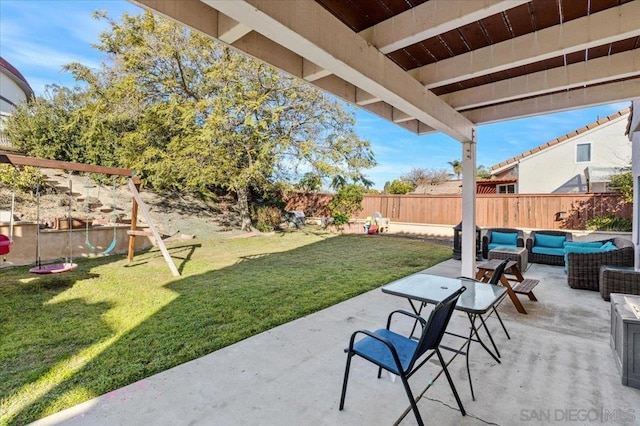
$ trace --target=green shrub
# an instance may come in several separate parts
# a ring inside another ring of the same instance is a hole
[[[0,183],[1,185],[14,190],[35,194],[39,190],[42,192],[47,192],[48,186],[45,182],[46,176],[37,168],[29,166],[25,166],[21,171],[10,165],[0,165],[1,168],[0,173]]]
[[[586,225],[587,230],[611,231],[626,232],[630,232],[632,229],[632,220],[619,217],[611,215],[603,215],[601,216],[596,216],[592,218],[587,220]]]
[[[283,219],[281,210],[276,207],[270,206],[262,206],[255,209],[255,228],[261,232],[271,232],[282,223]]]
[[[384,189],[384,193],[393,194],[407,194],[415,189],[413,184],[407,180],[397,179],[390,182],[385,183]]]
[[[346,224],[349,222],[349,216],[341,213],[334,213],[333,218],[333,223],[338,226]]]
[[[611,185],[617,193],[622,194],[626,202],[633,202],[633,177],[631,172],[625,172],[611,177]]]
[[[353,184],[352,184],[341,187],[333,197],[328,206],[328,208],[331,213],[335,223],[338,224],[335,219],[343,220],[342,215],[348,219],[341,224],[347,223],[350,218],[362,209],[362,202],[364,195],[363,187]]]

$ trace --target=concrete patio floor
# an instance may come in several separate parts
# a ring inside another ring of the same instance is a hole
[[[409,405],[400,380],[393,380],[386,374],[377,380],[375,367],[358,357],[354,357],[344,411],[338,409],[346,356],[343,351],[352,332],[358,329],[376,329],[384,326],[388,313],[395,309],[409,309],[408,301],[375,290],[236,344],[37,421],[37,425],[307,425],[393,425]],[[445,378],[441,376],[417,403],[426,424],[451,425],[509,425],[527,423],[588,423],[640,424],[640,390],[622,385],[609,343],[610,307],[597,292],[569,289],[563,268],[534,264],[523,275],[541,280],[535,291],[538,303],[520,297],[529,314],[518,314],[508,298],[498,307],[512,339],[507,339],[497,320],[491,317],[488,323],[502,356],[499,365],[477,343],[471,346],[470,363],[476,400],[472,402],[463,356],[456,357],[449,367],[467,413],[466,417],[461,416]],[[409,380],[416,395],[440,369],[437,361],[426,365]],[[434,274],[453,277],[459,275],[460,261],[449,260],[425,271]],[[449,326],[463,334],[468,328],[468,319],[457,311]],[[399,423],[403,425],[417,424],[412,412]],[[442,343],[452,346],[462,342],[448,335]],[[447,360],[454,354],[445,351]]]

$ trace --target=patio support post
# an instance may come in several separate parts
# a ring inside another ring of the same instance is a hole
[[[628,137],[632,144],[632,164],[633,186],[633,218],[632,237],[635,248],[635,254],[634,265],[636,270],[640,270],[640,180],[640,100],[634,100],[632,106],[632,114]]]
[[[461,272],[462,276],[472,277],[475,276],[476,244],[476,210],[475,206],[476,190],[476,129],[475,126],[472,130],[472,141],[464,141],[462,144],[462,205],[462,240],[461,255],[462,263]]]

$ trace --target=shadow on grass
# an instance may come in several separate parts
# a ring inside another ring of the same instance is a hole
[[[18,396],[20,400],[29,400],[31,391],[27,387],[37,388],[42,378],[55,374],[53,367],[112,335],[112,330],[101,317],[113,307],[108,303],[88,303],[84,300],[77,298],[56,300],[60,295],[75,284],[76,280],[96,277],[81,270],[63,274],[30,276],[25,270],[25,278],[18,280],[3,279],[0,288],[1,307],[0,314],[0,424],[4,424],[6,413],[9,412],[8,397]],[[48,392],[36,401],[41,404],[56,398],[55,394]]]
[[[331,238],[282,252],[256,254],[242,257],[240,262],[227,267],[171,281],[163,287],[175,293],[177,297],[125,334],[75,373],[9,419],[9,424],[23,424],[41,417],[51,410],[64,408],[64,397],[80,388],[95,396],[103,394],[185,362],[202,356],[277,326],[320,310],[442,261],[450,257],[450,249],[414,240],[345,235]],[[37,378],[37,374],[24,379],[23,385]],[[104,338],[103,330],[92,341]]]
[[[182,274],[187,263],[192,257],[196,249],[202,247],[202,244],[198,243],[196,244],[180,245],[176,245],[166,248],[173,260],[179,259],[181,262],[176,266],[181,275]],[[140,251],[135,254],[138,256],[145,254],[144,259],[129,263],[123,267],[127,268],[136,267],[147,264],[151,259],[164,257],[157,247],[153,247],[142,251]]]

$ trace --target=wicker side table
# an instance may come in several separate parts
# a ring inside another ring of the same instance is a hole
[[[526,248],[522,247],[497,247],[489,251],[488,256],[488,260],[494,259],[498,259],[503,260],[507,259],[516,261],[518,268],[521,273],[524,273],[528,266],[528,252]]]
[[[636,271],[634,267],[623,267],[602,265],[600,268],[599,279],[599,289],[603,299],[609,301],[610,299],[610,293],[618,293],[634,295],[640,295],[640,271]]]
[[[611,327],[610,344],[613,350],[616,363],[621,374],[621,381],[623,385],[631,386],[636,388],[640,388],[640,370],[638,366],[640,362],[640,297],[615,293],[611,295]]]

